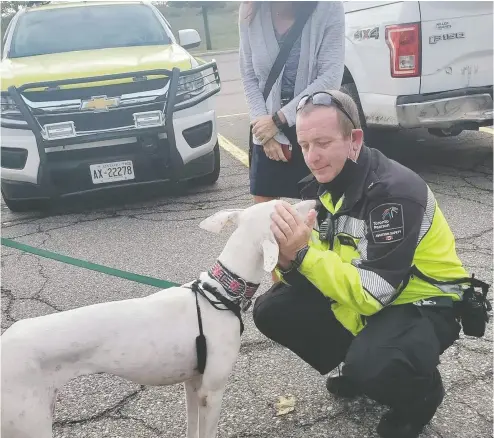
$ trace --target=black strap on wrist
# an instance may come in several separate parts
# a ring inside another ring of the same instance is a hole
[[[272,117],[272,119],[277,128],[281,130],[286,124],[282,122],[282,121],[277,112],[276,111]]]

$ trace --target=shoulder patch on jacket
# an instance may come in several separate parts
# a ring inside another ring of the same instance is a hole
[[[381,204],[370,212],[370,228],[374,242],[376,243],[390,243],[402,240],[404,237],[404,229],[403,208],[401,204],[393,203]]]

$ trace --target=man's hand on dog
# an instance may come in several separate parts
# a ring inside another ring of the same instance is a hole
[[[275,210],[271,217],[272,221],[271,229],[279,245],[279,259],[278,263],[281,268],[285,269],[289,267],[291,263],[295,259],[297,251],[303,248],[309,241],[316,218],[316,211],[311,209],[305,222],[298,212],[288,203],[283,201],[276,205]]]

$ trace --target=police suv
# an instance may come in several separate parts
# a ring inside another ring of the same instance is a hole
[[[30,210],[40,201],[121,187],[150,184],[158,182],[194,180],[204,184],[212,184],[218,179],[220,171],[220,153],[217,139],[216,118],[212,100],[221,87],[216,62],[205,63],[191,56],[186,50],[200,45],[200,35],[193,29],[180,30],[177,42],[165,17],[151,3],[110,1],[97,3],[83,2],[54,2],[21,10],[13,17],[5,34],[1,66],[1,191],[5,202],[12,211]]]

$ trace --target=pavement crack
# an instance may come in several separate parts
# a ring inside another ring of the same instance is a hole
[[[135,417],[127,415],[124,415],[119,412],[117,418],[120,419],[132,420],[138,422],[142,425],[148,430],[154,432],[159,438],[163,433],[163,431],[150,425],[146,423],[146,421],[140,418]]]
[[[313,427],[313,426],[323,422],[329,421],[335,419],[342,414],[343,411],[339,411],[339,412],[328,414],[321,415],[312,420],[308,422],[296,422],[297,426],[304,429]]]
[[[75,222],[71,223],[44,229],[41,229],[42,225],[38,223],[38,230],[28,233],[21,235],[10,237],[10,239],[17,239],[30,236],[44,233],[48,235],[50,239],[51,237],[48,232],[69,228],[77,225],[108,219],[112,219],[116,217],[115,215],[110,215],[112,216],[101,217],[89,219],[76,220]],[[47,239],[46,238],[45,243]]]
[[[46,305],[46,306],[50,307],[56,311],[59,312],[65,311],[62,309],[54,305],[47,300],[42,298],[37,297],[34,297],[30,298],[19,298],[19,300],[30,300],[39,302]]]
[[[463,405],[467,407],[473,411],[483,420],[487,423],[490,424],[492,424],[492,419],[489,418],[484,414],[469,404],[461,400],[458,400],[458,403]]]
[[[486,248],[474,248],[472,249],[458,248],[458,252],[461,254],[466,253],[473,253],[492,257],[493,254],[492,251],[491,251]]]
[[[491,207],[492,205],[491,204],[487,204],[484,202],[474,199],[470,197],[466,197],[461,195],[455,190],[455,194],[449,193],[436,189],[435,188],[434,193],[443,195],[444,196],[452,197],[456,199],[459,199],[475,203],[482,205],[486,207]]]
[[[11,290],[3,287],[1,287],[1,297],[3,300],[5,296],[8,300],[8,302],[5,308],[4,313],[8,320],[15,322],[17,321],[11,314],[13,304],[14,304],[16,299]]]
[[[494,229],[492,226],[491,228],[484,230],[478,233],[463,237],[459,238],[456,238],[456,242],[462,242],[467,240],[476,239],[482,237],[486,234],[493,231]]]
[[[48,276],[45,274],[44,269],[42,262],[42,259],[38,257],[37,260],[38,268],[38,272],[39,276],[43,279],[43,282],[41,286],[37,292],[36,292],[32,298],[35,299],[41,300],[41,297],[40,299],[41,294],[44,290],[49,280]],[[55,307],[48,304],[49,305],[54,308],[56,308]]]
[[[251,376],[249,372],[252,368],[251,359],[250,355],[247,355],[247,374],[246,372],[248,382],[249,382],[248,386],[248,390],[253,394],[254,398],[257,398],[258,396],[257,392],[254,389],[255,382],[253,381]]]
[[[53,427],[58,426],[77,425],[99,420],[103,418],[108,418],[112,414],[119,414],[120,410],[129,402],[134,399],[145,389],[145,385],[140,385],[140,388],[127,395],[114,405],[92,416],[86,418],[75,420],[70,420],[58,421],[53,423]]]
[[[471,177],[460,177],[468,186],[481,191],[485,192],[492,193],[493,190],[491,189],[487,189],[483,187],[476,185],[467,179]]]
[[[442,434],[437,428],[430,425],[428,426],[430,430],[434,432],[438,437],[439,438],[447,438],[442,435]]]
[[[30,220],[26,220],[26,218],[21,219],[17,220],[8,220],[2,223],[2,228],[6,229],[21,225],[29,225],[34,223],[40,219],[42,219],[45,217],[37,217]]]
[[[8,306],[8,311],[6,311],[7,316],[14,321],[17,320],[10,315],[11,308],[15,301],[36,301],[41,303],[53,309],[58,312],[62,312],[64,310],[51,303],[46,297],[42,297],[41,295],[44,291],[46,286],[50,279],[44,271],[44,267],[42,263],[40,258],[37,258],[38,268],[38,274],[43,280],[42,284],[38,290],[33,296],[29,297],[24,297],[20,298],[16,297],[12,294],[11,290],[2,288],[2,293],[11,299]]]
[[[35,295],[39,294],[44,286],[32,297],[20,298],[14,296],[10,289],[1,288],[2,298],[6,297],[9,301],[4,311],[6,317],[13,322],[19,321],[11,315],[12,308],[16,301],[36,301],[41,303],[53,309],[58,312],[64,311],[60,308],[59,308],[51,303],[47,300]]]

